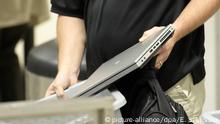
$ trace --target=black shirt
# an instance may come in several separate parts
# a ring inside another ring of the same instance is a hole
[[[189,0],[52,0],[52,11],[59,14],[68,16],[77,17],[84,19],[85,21],[87,36],[87,60],[88,70],[89,74],[96,70],[101,64],[131,46],[138,42],[138,40],[142,35],[144,31],[149,29],[155,26],[164,26],[174,22],[184,8],[188,4]],[[170,56],[167,61],[163,64],[162,68],[158,71],[157,76],[160,83],[163,89],[166,90],[172,86],[182,78],[189,73],[191,73],[193,78],[194,83],[197,83],[203,79],[205,75],[204,62],[204,27],[203,25],[185,37],[180,40],[175,46]]]

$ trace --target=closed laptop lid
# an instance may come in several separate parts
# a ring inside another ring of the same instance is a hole
[[[139,42],[116,56],[104,63],[90,76],[84,84],[79,87],[77,87],[74,93],[76,97],[77,96],[83,95],[85,92],[89,92],[89,90],[92,90],[97,92],[103,88],[109,85],[110,82],[107,83],[105,81],[109,80],[109,79],[114,77],[114,80],[116,80],[125,75],[129,72],[122,74],[121,73],[127,69],[129,68],[133,68],[128,71],[132,71],[146,63],[156,52],[159,48],[168,38],[173,33],[173,29],[170,25],[165,28],[162,29],[149,37],[146,41],[142,42]],[[107,84],[100,86],[102,87],[96,87],[99,85],[104,83],[105,83]],[[120,77],[117,78],[117,74],[118,76],[120,72],[120,76]],[[145,59],[143,61],[142,57],[143,58]]]

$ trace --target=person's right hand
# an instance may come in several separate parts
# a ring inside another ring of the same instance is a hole
[[[64,93],[64,89],[66,89],[72,85],[73,85],[78,82],[77,75],[77,74],[62,73],[58,73],[55,79],[50,85],[47,90],[45,96],[48,96],[56,93],[58,97],[62,99],[66,99],[67,97]]]

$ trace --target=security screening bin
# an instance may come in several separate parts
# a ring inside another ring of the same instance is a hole
[[[40,103],[32,102],[19,102],[3,104],[0,104],[0,124],[111,124],[111,120],[105,120],[113,117],[113,108],[112,104],[113,100],[111,97],[103,97],[101,98],[78,98],[73,100],[65,101],[48,102],[39,104]]]
[[[46,90],[55,77],[57,72],[57,46],[54,40],[53,40],[46,43],[32,49],[29,54],[27,62],[25,81],[26,83],[26,99],[29,100],[37,100],[43,98],[45,94]],[[97,97],[112,96],[114,101],[113,100],[114,112],[114,116],[118,118],[122,118],[120,111],[120,108],[124,106],[126,103],[126,101],[124,97],[120,92],[113,88],[111,88],[111,90],[106,89],[95,95],[94,97]],[[79,80],[83,80],[87,79],[86,71],[86,67],[85,54],[84,56],[81,65],[80,69]],[[47,100],[50,101],[52,100]]]
[[[120,114],[120,111],[117,111],[126,104],[126,101],[124,97],[119,91],[112,87],[113,88],[107,89],[106,89],[98,93],[91,97],[97,98],[111,96],[113,99],[113,108],[116,112],[117,115],[119,113]],[[36,102],[42,103],[46,102],[55,101],[59,99],[56,95],[56,94],[49,96],[41,99]],[[71,98],[71,94],[75,93],[74,92],[74,90],[72,91],[68,89],[66,90],[65,91],[66,95]],[[82,84],[86,82],[86,80],[83,81],[79,82],[75,85],[73,86],[75,87],[79,87],[81,83]],[[120,116],[122,115],[118,115]]]
[[[121,106],[122,108],[126,103],[126,101],[123,95],[117,90],[113,88],[109,89],[111,90],[107,89],[106,89],[91,97],[94,98],[100,98],[112,96],[110,97],[113,98],[113,104],[112,102],[114,113],[112,120],[112,121],[116,119],[118,120],[122,118],[120,110]],[[38,104],[42,103],[54,101],[58,100],[58,97],[56,95],[53,95],[48,97],[38,100],[37,102],[40,103]],[[71,92],[71,90],[69,93],[67,89],[65,92],[68,96],[72,96],[70,94],[74,92],[75,91]],[[86,81],[82,81],[75,85],[75,87],[80,86],[80,85],[78,84],[83,83]],[[121,122],[115,122],[115,124],[124,124]],[[89,106],[93,106],[92,104]],[[109,119],[109,117],[106,118]],[[108,119],[107,121],[109,121]]]
[[[202,115],[202,119],[204,123],[205,124],[220,124],[220,110],[217,111],[207,112]]]

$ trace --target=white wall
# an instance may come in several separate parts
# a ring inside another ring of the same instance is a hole
[[[35,45],[38,45],[50,40],[55,38],[56,36],[56,21],[57,15],[53,14],[52,13],[50,17],[52,17],[47,21],[46,22],[39,25],[35,28]]]
[[[33,34],[35,35],[34,38],[34,42],[35,46],[39,45],[48,41],[52,39],[55,39],[56,35],[56,21],[57,15],[51,13],[50,18],[49,20],[36,26],[34,30],[35,33]],[[24,59],[23,52],[23,42],[19,42],[17,46],[16,47],[16,51],[18,54],[21,65],[23,66]]]
[[[219,76],[220,72],[220,11],[218,12],[218,16],[216,20],[217,25],[216,28],[216,32],[217,42],[216,40],[217,46],[216,45],[217,50],[216,53],[217,51],[217,57],[216,55],[217,61],[217,69],[216,67],[217,71],[216,69],[217,81],[217,85],[216,90],[217,88],[217,94],[218,94],[220,93],[219,89],[220,87],[220,74]],[[216,100],[217,98],[217,109],[220,109],[220,96],[218,95],[217,96]]]
[[[216,57],[217,56],[216,49],[216,43],[217,41],[215,32],[216,28],[216,21],[215,16],[210,19],[209,19],[205,25],[206,27],[205,33],[206,33],[205,43],[206,51],[205,57],[206,73],[206,79],[205,83],[206,89],[206,100],[204,110],[205,111],[215,110],[217,106],[217,99],[216,101],[217,93],[216,86],[217,82],[216,77]]]

